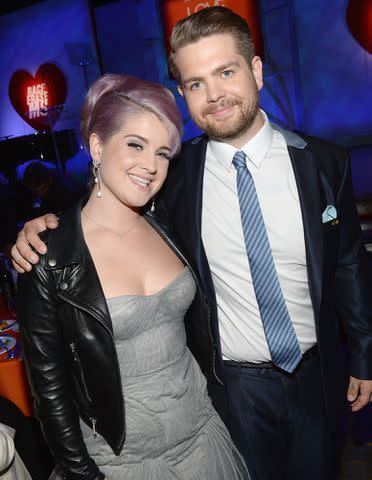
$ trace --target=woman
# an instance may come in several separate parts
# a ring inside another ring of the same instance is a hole
[[[152,203],[166,176],[169,163],[180,147],[182,123],[172,95],[163,87],[122,75],[106,75],[95,82],[89,91],[82,110],[81,125],[82,136],[93,160],[94,186],[86,203],[78,206],[62,217],[58,230],[45,232],[48,252],[31,272],[20,276],[18,307],[29,374],[35,400],[35,408],[56,461],[56,478],[81,479],[189,480],[248,479],[249,475],[222,422],[213,408],[206,391],[206,382],[186,345],[183,317],[195,295],[201,295],[199,284],[193,271],[153,212],[142,214],[142,207]]]

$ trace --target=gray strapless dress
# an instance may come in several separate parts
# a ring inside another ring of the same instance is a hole
[[[222,421],[212,406],[206,390],[206,381],[196,361],[187,347],[183,318],[195,294],[195,284],[190,270],[186,267],[172,282],[155,294],[148,296],[126,295],[112,298],[107,301],[112,321],[116,347],[120,365],[126,412],[126,440],[121,454],[116,456],[101,436],[94,437],[91,429],[81,421],[81,426],[88,451],[108,480],[245,480],[250,478],[243,460],[233,444]]]

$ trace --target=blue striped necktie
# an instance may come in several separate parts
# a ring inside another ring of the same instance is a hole
[[[253,285],[268,345],[273,363],[280,368],[289,372],[293,372],[302,357],[298,341],[289,314],[279,282],[272,255],[266,229],[253,179],[246,165],[246,157],[244,152],[239,151],[235,154],[232,162],[237,171],[237,188],[239,200],[244,240],[250,268]]]

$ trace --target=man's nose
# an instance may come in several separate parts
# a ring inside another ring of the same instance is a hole
[[[206,98],[207,102],[216,102],[221,98],[225,96],[226,94],[224,87],[218,80],[208,83],[206,90]]]

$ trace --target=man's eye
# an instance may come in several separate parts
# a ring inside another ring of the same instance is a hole
[[[223,79],[224,78],[228,78],[233,76],[234,74],[235,73],[231,70],[227,70],[223,71],[221,75]]]
[[[201,82],[195,82],[191,84],[190,83],[189,90],[193,91],[191,90],[196,90],[200,88],[201,84]]]
[[[143,150],[143,149],[142,145],[136,142],[128,142],[128,146],[135,149],[141,151],[139,150]]]

